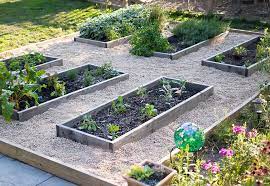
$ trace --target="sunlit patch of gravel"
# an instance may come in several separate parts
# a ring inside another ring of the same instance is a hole
[[[29,120],[21,123],[15,121],[6,125],[1,116],[0,137],[19,144],[30,149],[52,157],[91,173],[104,177],[120,185],[124,184],[120,174],[133,163],[137,163],[145,159],[157,161],[167,154],[169,150],[173,145],[173,132],[179,124],[189,121],[194,122],[202,128],[206,128],[254,94],[258,89],[259,84],[270,77],[259,72],[249,77],[245,77],[232,73],[223,72],[217,69],[201,66],[201,60],[249,39],[255,36],[231,33],[227,37],[224,42],[218,43],[204,47],[199,50],[174,61],[152,57],[148,58],[132,56],[129,52],[129,45],[120,46],[112,49],[105,49],[82,43],[73,42],[71,38],[40,44],[36,47],[30,47],[37,49],[50,55],[60,57],[64,59],[64,66],[51,68],[48,72],[54,72],[88,63],[100,65],[106,62],[112,62],[113,66],[117,69],[130,74],[130,79],[109,87],[103,90],[93,93],[76,97],[75,99],[68,100],[44,113],[36,116]],[[161,76],[167,76],[177,78],[185,79],[189,81],[213,85],[215,90],[215,94],[205,102],[200,103],[196,108],[182,115],[175,122],[136,142],[127,144],[115,153],[106,152],[100,149],[89,146],[82,145],[66,139],[56,137],[56,132],[55,125],[66,121],[123,93],[155,79]],[[15,52],[23,52],[21,49]],[[27,50],[26,46],[23,50]]]

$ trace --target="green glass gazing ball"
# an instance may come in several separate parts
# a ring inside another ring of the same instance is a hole
[[[184,150],[188,147],[187,146],[189,147],[189,152],[195,152],[199,150],[203,147],[205,141],[205,137],[204,133],[193,123],[189,122],[182,124],[179,128],[178,127],[174,133],[174,141],[177,148],[180,149]]]

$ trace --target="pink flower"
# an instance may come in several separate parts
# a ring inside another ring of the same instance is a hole
[[[239,135],[237,134],[241,134],[245,133],[246,129],[245,127],[241,126],[233,126],[233,130],[232,128],[233,132],[233,133]]]
[[[218,164],[217,163],[213,163],[212,165],[211,172],[214,174],[218,173],[219,171],[220,173],[220,169]]]
[[[212,166],[212,162],[211,161],[207,161],[206,163],[205,161],[202,165],[202,168],[205,170],[209,170]]]
[[[248,131],[246,135],[247,137],[248,138],[255,138],[257,135],[258,134],[256,129],[252,129],[249,133]]]
[[[223,157],[228,157],[228,158],[232,157],[234,153],[232,149],[228,149],[222,148],[219,152],[219,154]]]

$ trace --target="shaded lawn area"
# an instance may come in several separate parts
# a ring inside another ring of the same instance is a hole
[[[15,48],[32,43],[33,43],[68,34],[78,30],[80,24],[84,22],[87,18],[97,16],[106,11],[97,8],[93,3],[77,0],[0,0],[0,52]]]

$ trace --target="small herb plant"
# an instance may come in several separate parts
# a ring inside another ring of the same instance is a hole
[[[113,77],[117,76],[120,74],[115,70],[113,68],[112,63],[106,63],[96,69],[93,73],[94,76],[101,76],[105,79],[109,79]]]
[[[218,54],[220,55],[215,56],[214,60],[216,60],[214,61],[220,63],[225,59],[225,55],[223,54]]]
[[[184,91],[186,87],[185,88],[186,84],[186,81],[177,81],[173,80],[171,81],[163,79],[161,81],[162,88],[160,88],[160,92],[164,93],[163,94],[164,99],[168,102],[175,96],[181,97],[179,96],[181,96],[183,91]],[[177,86],[173,88],[171,85],[171,84],[175,84]]]
[[[144,118],[150,119],[156,116],[158,112],[157,109],[155,109],[154,105],[148,104],[146,104],[144,108],[143,107],[141,111]]]
[[[119,125],[115,124],[110,124],[107,126],[108,132],[112,137],[112,140],[116,139],[118,136],[118,134],[117,134],[120,130],[121,129]]]
[[[91,115],[85,115],[83,118],[82,122],[81,122],[79,127],[77,127],[81,130],[95,131],[94,132],[96,131],[98,127],[97,128],[97,123],[92,119]]]
[[[78,76],[78,70],[74,69],[67,72],[67,78],[70,80],[74,81]]]
[[[139,97],[144,98],[147,96],[147,89],[144,87],[139,87],[136,93]]]
[[[247,55],[247,49],[245,47],[241,46],[237,47],[235,47],[233,51],[233,55],[236,57],[240,58]]]
[[[127,107],[129,107],[125,104],[122,96],[119,96],[116,101],[113,101],[112,104],[112,109],[114,113],[118,114],[125,113],[127,111]]]
[[[94,78],[91,71],[89,70],[85,70],[83,76],[84,80],[83,78],[84,83],[84,87],[85,85],[86,87],[92,85],[94,81]]]
[[[147,165],[143,166],[137,165],[133,165],[128,173],[128,176],[137,180],[140,181],[149,179],[154,173],[154,170]]]
[[[50,96],[54,97],[58,97],[62,96],[66,94],[65,82],[59,81],[58,77],[54,76],[49,76],[47,82],[47,88],[51,89],[53,91],[50,94]]]

